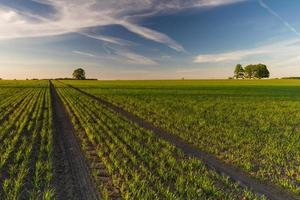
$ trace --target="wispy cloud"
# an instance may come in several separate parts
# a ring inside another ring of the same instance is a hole
[[[295,29],[295,27],[294,27],[288,22],[284,19],[276,12],[270,7],[262,0],[258,0],[260,6],[263,8],[269,13],[275,17],[283,23],[284,25],[285,26],[292,32],[296,34],[296,35],[300,37],[300,32]]]
[[[91,57],[95,57],[95,55],[90,53],[79,51],[72,51],[72,53],[81,55]]]
[[[244,0],[157,0],[147,0],[143,1],[135,0],[128,0],[124,1],[114,0],[106,1],[84,0],[32,0],[35,2],[49,6],[55,10],[53,18],[37,15],[12,8],[3,7],[0,2],[0,39],[6,39],[30,37],[53,36],[73,32],[80,32],[86,28],[116,24],[123,26],[130,31],[152,41],[164,44],[177,51],[181,52],[185,51],[183,47],[173,39],[165,34],[145,27],[138,24],[138,19],[130,20],[130,16],[139,16],[135,14],[146,14],[181,10],[187,8],[194,7],[217,6],[239,2]],[[123,40],[101,35],[96,35],[86,34],[86,36],[112,43],[121,45],[128,44]]]
[[[194,62],[197,63],[204,63],[208,62],[212,63],[223,62],[233,61],[237,61],[249,56],[255,55],[268,53],[268,50],[266,49],[253,49],[249,50],[244,50],[231,52],[218,54],[209,54],[199,55],[194,58]]]
[[[156,61],[150,58],[148,58],[142,55],[128,51],[127,49],[115,49],[108,46],[108,47],[105,48],[109,48],[111,52],[110,52],[108,56],[105,56],[93,54],[89,52],[80,51],[76,50],[72,51],[73,54],[81,55],[81,56],[97,58],[102,60],[105,59],[118,61],[122,62],[126,62],[131,64],[148,65],[156,65],[157,63]]]
[[[157,63],[153,60],[144,56],[134,53],[130,52],[120,52],[117,54],[125,58],[129,63],[145,65],[156,65]]]
[[[270,70],[272,77],[295,76],[300,73],[299,69],[300,57],[300,39],[290,39],[278,42],[274,42],[267,44],[254,48],[244,49],[236,51],[220,53],[221,54],[207,54],[199,55],[194,58],[195,65],[177,69],[176,72],[179,76],[187,78],[223,78],[231,76],[234,70],[234,66],[238,63],[245,65],[253,63],[263,63],[267,65]]]
[[[127,46],[135,44],[135,43],[130,41],[119,38],[103,35],[95,34],[82,31],[77,33],[83,35],[84,35],[84,36],[98,40],[99,40],[110,43],[115,44],[122,46]]]
[[[119,24],[121,24],[127,29],[147,39],[152,40],[156,42],[163,43],[175,50],[181,52],[185,52],[185,49],[179,44],[177,42],[166,35],[164,34],[150,29],[136,25],[133,24],[125,21],[124,21]]]
[[[242,61],[248,59],[252,56],[268,56],[268,58],[265,58],[266,61],[275,60],[278,62],[281,60],[281,61],[285,59],[292,59],[300,56],[300,46],[296,44],[300,42],[299,38],[295,40],[289,40],[272,44],[270,44],[262,46],[255,48],[236,51],[228,52],[217,54],[202,54],[195,57],[194,60],[195,63],[219,63],[223,62]]]

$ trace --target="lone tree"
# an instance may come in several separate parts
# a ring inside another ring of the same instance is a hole
[[[77,68],[79,69],[74,70],[73,74],[73,78],[79,80],[85,80],[86,79],[85,75],[85,71],[81,68]]]
[[[244,78],[244,70],[241,64],[237,64],[235,68],[234,74],[234,78],[239,79],[240,78]]]

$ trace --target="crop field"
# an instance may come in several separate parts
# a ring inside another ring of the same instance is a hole
[[[43,81],[0,81],[0,199],[189,199],[299,199],[300,193],[300,80],[260,80],[242,81],[226,80],[130,81],[101,81],[45,80]]]
[[[271,182],[296,194],[300,195],[300,167],[299,146],[300,94],[299,81],[295,80],[227,81],[138,81],[74,82],[64,82],[70,84],[98,97],[105,99],[151,122],[155,125],[163,128],[205,151],[213,154],[225,162],[244,169],[253,176],[265,181]]]
[[[96,102],[92,99],[71,88],[59,83],[56,83],[57,90],[72,117],[72,121],[78,133],[82,133],[78,137],[82,142],[83,148],[89,157],[88,151],[93,147],[100,161],[91,164],[96,166],[93,175],[99,178],[99,186],[103,196],[109,196],[110,193],[114,197],[121,197],[125,199],[197,199],[239,199],[246,197],[251,199],[256,197],[250,191],[244,190],[237,185],[230,182],[227,177],[222,176],[204,166],[201,161],[186,156],[171,144],[156,138],[152,133],[141,128]],[[106,170],[99,175],[99,165],[103,166]],[[82,135],[85,131],[86,135]],[[90,158],[92,162],[94,158]],[[110,176],[110,180],[106,179]]]
[[[24,199],[52,199],[54,194],[51,185],[53,175],[52,150],[53,152],[52,141],[52,115],[48,82],[33,82],[27,81],[10,82],[0,81],[0,110],[1,114],[0,139],[0,186],[0,199],[18,199],[22,197]]]

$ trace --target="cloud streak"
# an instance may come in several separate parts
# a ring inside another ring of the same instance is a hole
[[[193,7],[218,6],[239,2],[244,0],[156,0],[147,0],[143,1],[135,0],[128,0],[124,1],[114,0],[107,1],[85,0],[32,0],[37,3],[47,5],[55,10],[53,18],[37,15],[13,8],[8,8],[0,5],[0,39],[8,39],[34,37],[51,36],[74,32],[79,32],[83,29],[94,27],[118,24],[124,27],[128,30],[149,40],[163,44],[179,52],[185,52],[184,48],[173,39],[165,34],[145,27],[138,24],[139,19],[138,14],[153,14],[161,12],[167,12],[180,10]],[[128,45],[125,41],[120,39],[114,38],[108,36],[85,34],[85,36],[111,43],[121,45]],[[134,22],[129,18],[136,15]]]
[[[90,57],[95,57],[95,55],[93,54],[80,51],[72,51],[72,53],[85,56]]]
[[[202,54],[195,57],[193,61],[196,63],[219,63],[226,62],[241,61],[245,60],[250,59],[251,56],[269,56],[269,58],[264,60],[270,60],[271,57],[271,59],[279,61],[288,58],[289,59],[297,57],[297,59],[300,55],[299,39],[295,40],[290,40],[267,45],[255,48],[236,51],[228,52],[217,54]]]
[[[267,65],[270,69],[272,77],[295,76],[299,73],[300,53],[300,38],[295,39],[291,39],[264,45],[254,48],[244,49],[236,51],[227,52],[216,54],[204,54],[196,56],[193,59],[195,66],[183,68],[180,68],[175,72],[181,76],[191,78],[222,78],[232,76],[233,65],[234,67],[238,62],[245,65],[253,63],[263,63]]]
[[[146,57],[142,55],[135,53],[127,51],[129,50],[124,49],[120,50],[121,49],[114,49],[110,47],[107,48],[109,48],[112,50],[109,54],[109,55],[104,57],[99,55],[92,54],[92,53],[81,51],[76,50],[72,51],[72,53],[78,55],[90,58],[96,58],[103,60],[103,59],[107,59],[124,62],[124,61],[130,64],[147,65],[157,65],[157,62],[152,59]]]
[[[218,54],[213,54],[199,55],[194,58],[194,62],[197,63],[216,63],[220,62],[237,61],[249,56],[263,54],[268,53],[268,50],[262,49],[254,49],[252,50],[244,50],[231,52]]]
[[[118,52],[117,55],[124,57],[128,62],[129,63],[143,65],[156,65],[157,63],[153,60],[144,56],[134,53],[130,52]]]
[[[94,34],[86,32],[80,31],[82,32],[78,32],[78,34],[94,39],[99,40],[105,42],[111,43],[112,44],[116,44],[122,46],[129,46],[135,44],[134,42],[129,41],[122,39],[114,37],[104,35]]]
[[[300,37],[300,32],[295,29],[292,25],[285,20],[276,12],[271,8],[262,0],[258,0],[260,6],[263,8],[269,13],[273,16],[280,20],[284,25],[285,26],[292,32],[296,34],[296,35]]]
[[[147,39],[155,41],[159,43],[163,43],[170,47],[171,48],[179,52],[185,52],[185,49],[179,44],[177,42],[166,35],[162,33],[156,31],[143,27],[132,24],[125,21],[124,21],[120,23],[122,25],[127,29],[130,31],[135,33]]]

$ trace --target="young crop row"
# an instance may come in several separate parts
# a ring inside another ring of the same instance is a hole
[[[32,88],[28,87],[20,88],[16,88],[10,87],[7,92],[13,94],[4,101],[0,101],[0,110],[1,114],[0,123],[1,123],[0,130],[0,182],[0,199],[53,199],[54,192],[51,188],[53,171],[52,166],[52,113],[50,91],[48,85],[44,83],[40,87]],[[4,91],[2,87],[0,91]]]
[[[300,194],[300,142],[300,129],[299,125],[300,117],[300,91],[297,87],[269,86],[237,86],[225,87],[220,85],[212,87],[199,85],[199,87],[190,88],[180,85],[167,88],[163,87],[147,88],[148,86],[136,88],[125,88],[107,85],[103,88],[95,83],[93,87],[82,87],[86,92],[105,99],[151,122],[156,126],[161,127],[206,151],[216,155],[221,159],[245,170],[257,178],[272,182],[293,192],[298,195]],[[72,83],[76,88],[76,83]]]
[[[214,171],[207,168],[201,161],[191,157],[187,157],[173,145],[157,138],[152,132],[148,131],[125,119],[120,115],[101,105],[96,101],[72,88],[66,87],[59,82],[55,82],[56,88],[71,117],[76,130],[77,136],[82,145],[82,148],[86,154],[91,166],[95,166],[95,158],[89,160],[89,148],[93,147],[97,157],[105,167],[105,171],[108,172],[106,179],[98,179],[97,168],[92,171],[95,179],[101,188],[102,196],[108,198],[118,194],[125,199],[244,199],[258,199],[263,198],[255,195],[249,190],[243,189],[237,184],[232,182],[228,177],[222,176]],[[114,192],[110,190],[111,186],[117,189]]]

